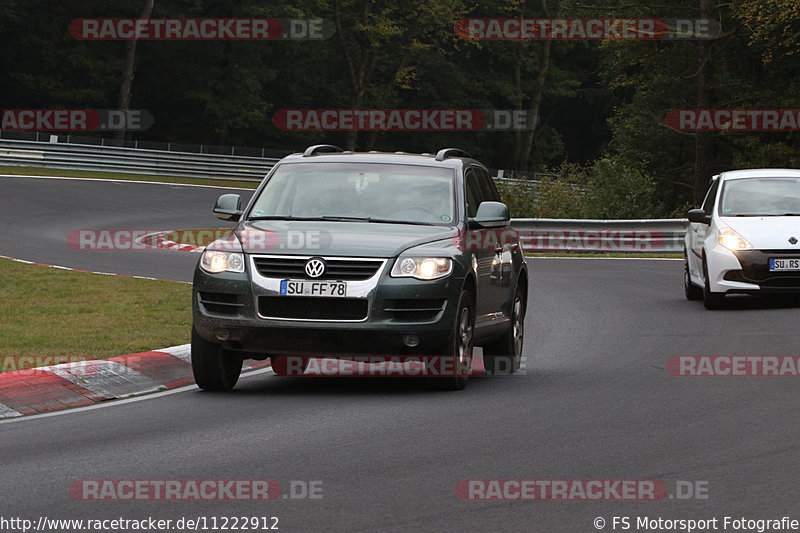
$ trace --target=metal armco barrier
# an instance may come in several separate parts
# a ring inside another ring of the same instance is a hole
[[[17,165],[64,169],[115,172],[246,181],[260,182],[278,160],[277,158],[266,158],[153,150],[103,146],[9,140],[0,140],[0,165]]]
[[[133,173],[259,182],[279,159],[169,151],[89,145],[40,142],[0,139],[0,173],[3,165],[13,165]],[[648,253],[681,252],[688,221],[684,219],[618,220],[532,219],[519,218],[512,220],[512,225],[519,234],[523,250],[533,252],[573,251],[582,252],[625,252]]]
[[[525,251],[538,252],[570,251],[589,252],[619,252],[646,253],[683,252],[684,238],[689,222],[685,219],[619,220],[532,219],[513,219],[512,224],[519,234],[522,247]]]

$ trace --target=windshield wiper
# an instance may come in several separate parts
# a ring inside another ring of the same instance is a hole
[[[379,223],[395,224],[418,225],[435,226],[436,224],[427,222],[411,221],[384,219],[368,217],[340,216],[327,216],[329,215],[314,217],[302,217],[287,215],[266,215],[262,216],[253,216],[248,218],[249,221],[271,220],[290,221],[323,221],[346,222],[356,222]]]
[[[379,223],[396,224],[413,225],[417,225],[434,226],[438,224],[427,222],[418,221],[396,220],[388,219],[370,218],[368,222]]]
[[[774,213],[768,214],[737,214],[733,215],[727,214],[722,216],[731,217],[748,217],[752,218],[759,217],[768,217],[791,216],[800,216],[800,213]]]
[[[328,221],[355,222],[369,222],[371,218],[367,217],[343,216],[330,216],[327,215],[320,217],[321,220]]]
[[[411,225],[421,225],[432,226],[436,224],[427,222],[409,221],[368,217],[335,216],[324,216],[320,219],[327,221],[359,222],[376,223],[398,224]]]
[[[320,217],[302,217],[287,215],[265,215],[263,216],[252,216],[247,219],[251,221],[254,220],[275,220],[298,221],[318,221],[324,219]]]

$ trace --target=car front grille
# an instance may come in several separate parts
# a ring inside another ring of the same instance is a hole
[[[800,273],[796,272],[770,272],[765,268],[760,272],[749,271],[747,276],[742,270],[730,271],[725,274],[724,279],[730,281],[757,284],[763,289],[787,289],[800,290]]]
[[[735,253],[743,269],[728,272],[725,276],[725,280],[757,284],[763,289],[771,289],[775,290],[786,289],[800,290],[800,272],[785,271],[781,272],[770,272],[769,267],[769,258],[780,257],[800,257],[800,250],[759,250],[739,251]]]
[[[278,296],[261,296],[258,300],[259,313],[262,317],[267,318],[306,320],[357,321],[365,320],[368,316],[369,304],[368,299],[358,298],[294,297]]]
[[[337,259],[325,259],[326,268],[324,274],[314,280],[358,281],[370,279],[379,270],[384,261],[382,260],[335,258]],[[310,279],[305,272],[305,266],[309,258],[305,257],[294,258],[290,257],[255,257],[253,261],[258,272],[262,277],[281,279]]]

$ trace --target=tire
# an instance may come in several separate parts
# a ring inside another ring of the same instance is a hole
[[[450,391],[463,389],[468,381],[472,359],[475,315],[471,292],[461,291],[453,331],[450,339],[440,350],[436,350],[433,355],[440,355],[446,358],[451,356],[455,359],[449,366],[455,369],[453,375],[445,376],[427,377],[429,387],[436,390],[446,390]]]
[[[204,340],[193,327],[191,339],[191,359],[194,378],[197,385],[202,389],[208,391],[227,391],[232,389],[236,384],[240,375],[243,361],[240,357],[224,350],[220,345]]]
[[[300,356],[276,356],[270,358],[272,370],[274,371],[276,375],[285,377],[288,376],[301,376],[309,366],[310,357]],[[293,359],[302,358],[300,365],[296,365],[297,361],[292,361],[292,367],[290,370],[288,363],[288,357],[293,357]]]
[[[704,295],[704,290],[696,285],[692,283],[689,269],[688,258],[685,253],[684,262],[684,286],[686,299],[694,301],[703,299]]]
[[[511,325],[503,336],[483,347],[483,356],[486,372],[495,375],[509,375],[520,369],[524,337],[524,326],[525,312],[523,306],[523,296],[519,285],[515,292],[512,309]]]
[[[703,263],[704,279],[705,277],[703,292],[703,300],[705,308],[709,310],[714,310],[724,308],[725,297],[725,293],[718,293],[710,291],[710,286],[708,268],[704,259]]]

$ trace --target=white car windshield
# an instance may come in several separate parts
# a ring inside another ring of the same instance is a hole
[[[788,177],[766,177],[764,178],[749,178],[729,180],[724,183],[719,210],[720,216],[800,216],[800,178]]]
[[[294,163],[284,164],[277,168],[257,198],[249,215],[250,220],[261,219],[361,220],[381,222],[452,225],[455,219],[455,202],[454,171],[450,169],[415,165],[354,163]]]

